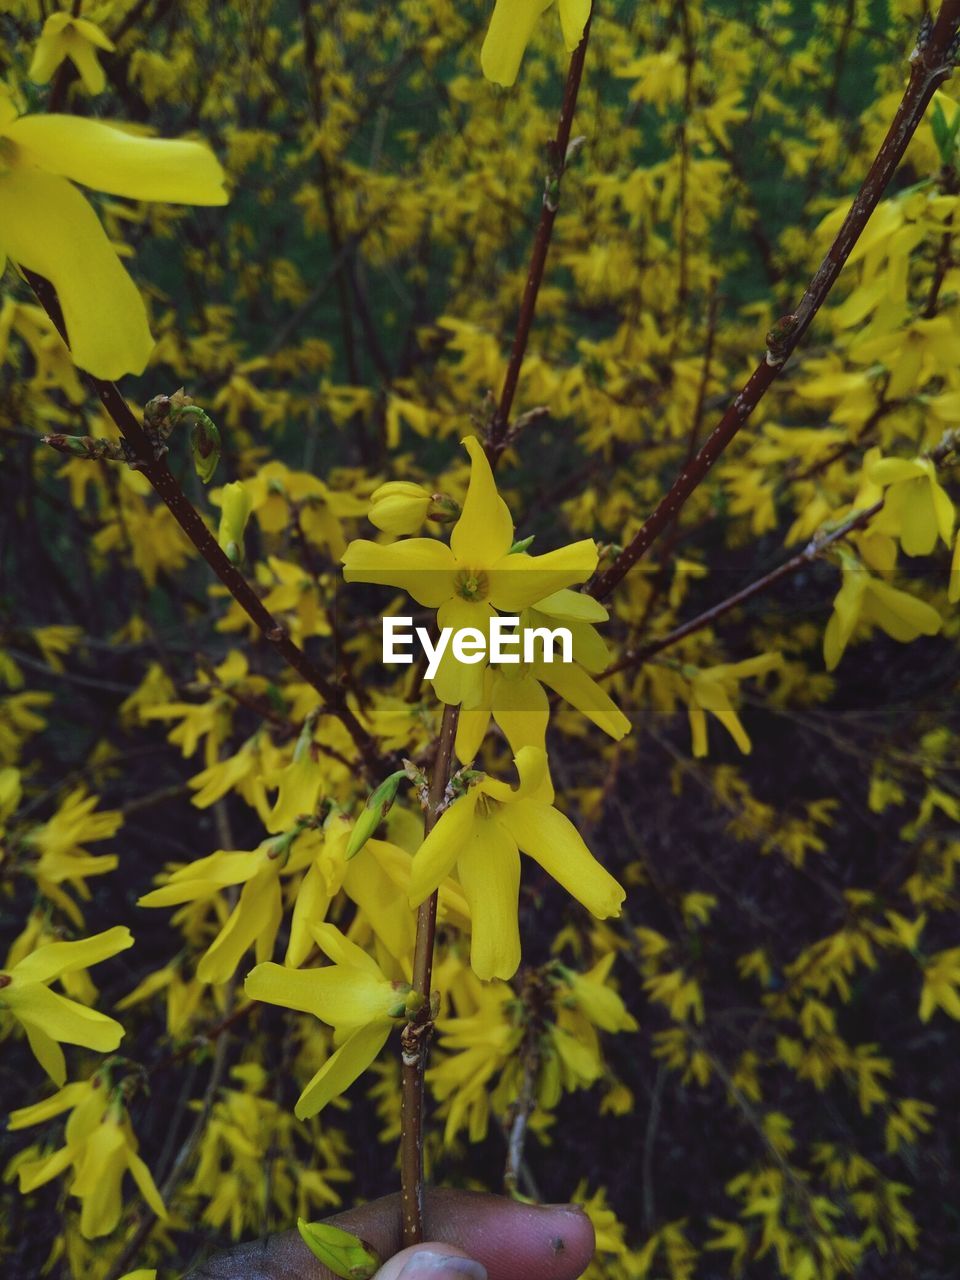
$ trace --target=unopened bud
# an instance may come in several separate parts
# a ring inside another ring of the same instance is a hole
[[[181,411],[182,415],[191,419],[190,440],[195,470],[203,483],[208,483],[215,472],[220,458],[221,446],[220,434],[217,427],[205,412],[195,406],[188,406]]]
[[[381,1266],[381,1258],[371,1245],[354,1235],[329,1223],[321,1222],[309,1223],[298,1217],[297,1227],[299,1234],[311,1252],[325,1267],[344,1280],[369,1280]]]
[[[241,481],[235,481],[224,486],[221,495],[221,514],[218,533],[218,543],[233,564],[239,564],[243,558],[244,533],[251,511],[251,499],[246,487]]]
[[[369,520],[379,529],[396,536],[415,534],[427,518],[432,498],[427,490],[418,484],[406,481],[392,481],[379,486],[371,496],[371,505],[368,515]]]
[[[401,782],[407,775],[405,770],[400,770],[390,775],[371,795],[355,824],[346,848],[345,857],[349,861],[360,851],[372,836],[394,803]]]

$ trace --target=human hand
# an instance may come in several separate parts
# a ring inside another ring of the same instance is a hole
[[[400,1197],[395,1194],[331,1217],[328,1221],[363,1238],[386,1260],[373,1280],[492,1280],[577,1280],[589,1263],[594,1251],[594,1230],[586,1214],[575,1205],[535,1206],[496,1196],[440,1189],[425,1194],[425,1243],[401,1250]],[[314,1257],[295,1230],[220,1253],[188,1274],[187,1280],[334,1280],[333,1274]]]

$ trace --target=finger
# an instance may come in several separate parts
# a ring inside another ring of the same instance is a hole
[[[402,1250],[387,1261],[376,1274],[373,1280],[488,1280],[486,1269],[481,1264],[449,1245],[436,1242],[429,1242]]]
[[[427,1192],[425,1207],[425,1232],[431,1240],[452,1245],[483,1264],[491,1280],[577,1280],[593,1256],[594,1232],[588,1217],[576,1206],[535,1206],[493,1196],[441,1189]],[[333,1275],[316,1260],[296,1232],[287,1232],[217,1255],[191,1274],[188,1280],[334,1280]],[[365,1239],[382,1258],[390,1258],[401,1249],[400,1197],[395,1194],[332,1217],[329,1221]]]

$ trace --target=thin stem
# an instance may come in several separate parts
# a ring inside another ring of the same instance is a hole
[[[229,560],[170,470],[164,457],[156,458],[152,444],[115,383],[84,374],[85,379],[140,461],[139,469],[168,508],[191,543],[280,656],[319,694],[329,709],[344,725],[368,769],[377,769],[380,763],[376,744],[344,701],[342,692],[297,645],[265,606],[243,575]],[[66,342],[67,332],[55,290],[48,280],[23,267],[24,275],[50,319]]]
[[[810,563],[824,550],[853,532],[865,526],[882,509],[882,500],[856,514],[822,538],[815,538],[799,553],[759,579],[675,629],[665,636],[636,651],[628,652],[602,674],[606,677],[626,669],[641,665],[655,655],[714,623],[726,614],[764,592]]]
[[[412,987],[423,998],[420,1010],[405,1027],[402,1037],[402,1082],[400,1158],[402,1227],[404,1247],[420,1243],[423,1238],[423,1087],[429,1035],[432,1028],[431,991],[438,893],[434,892],[418,909]],[[445,705],[425,813],[425,836],[435,827],[442,806],[454,759],[454,745],[459,715],[459,707]]]
[[[558,208],[560,184],[565,168],[573,121],[583,70],[590,30],[591,16],[587,21],[581,41],[571,58],[555,137],[549,147],[549,166],[538,226],[533,246],[510,358],[497,408],[490,424],[486,449],[491,465],[495,466],[507,443],[509,419],[531,331]]]
[[[919,125],[935,91],[953,71],[952,47],[960,27],[960,0],[945,0],[924,48],[913,54],[909,82],[886,136],[842,226],[794,313],[784,318],[768,338],[768,351],[699,452],[681,471],[660,503],[612,565],[595,579],[588,590],[597,600],[606,598],[669,525],[756,408],[785,365],[819,311],[880,200]]]

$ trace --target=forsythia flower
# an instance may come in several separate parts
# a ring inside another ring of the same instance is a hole
[[[481,65],[485,78],[507,87],[514,84],[526,48],[538,19],[553,4],[554,0],[498,0],[481,50]],[[572,53],[581,42],[591,8],[591,0],[557,0],[563,37],[567,50]]]
[[[69,1084],[48,1099],[10,1113],[9,1127],[14,1130],[42,1123],[70,1108],[71,1112],[65,1127],[65,1146],[58,1151],[18,1166],[20,1192],[26,1195],[73,1166],[74,1176],[68,1191],[82,1201],[80,1228],[83,1236],[91,1240],[114,1232],[122,1212],[122,1181],[129,1170],[146,1202],[160,1219],[167,1219],[165,1206],[146,1164],[137,1154],[137,1141],[117,1091],[110,1088],[104,1072],[88,1080]]]
[[[87,92],[91,94],[99,94],[105,89],[106,78],[97,56],[96,49],[112,53],[115,48],[114,44],[94,22],[59,11],[47,18],[38,41],[29,73],[31,79],[38,84],[46,84],[64,59],[69,58],[73,63]]]
[[[514,754],[525,744],[545,749],[545,738],[549,715],[549,701],[542,685],[552,689],[611,737],[619,741],[630,731],[630,722],[590,673],[603,671],[609,662],[609,651],[593,624],[609,617],[605,606],[584,593],[563,588],[520,614],[520,634],[532,628],[549,628],[561,621],[571,633],[573,661],[544,661],[541,656],[531,663],[491,666],[486,669],[478,705],[462,711],[457,728],[456,751],[460,760],[467,763],[475,757],[486,734],[491,716],[503,731]]]
[[[378,529],[396,536],[415,534],[427,519],[432,500],[431,494],[419,484],[402,481],[384,483],[372,493],[368,518]]]
[[[831,671],[837,666],[858,622],[877,624],[893,639],[903,643],[911,642],[919,636],[936,634],[942,626],[942,618],[936,609],[906,592],[897,589],[871,575],[853,559],[842,555],[843,583],[834,601],[834,609],[824,634],[824,656],[827,669]]]
[[[699,758],[707,754],[707,711],[715,716],[727,729],[742,752],[749,755],[751,744],[729,696],[736,691],[741,680],[762,674],[781,665],[783,660],[780,654],[765,654],[733,664],[722,664],[706,669],[685,666],[682,673],[689,681],[689,715],[694,756]]]
[[[123,1026],[113,1019],[50,990],[47,984],[73,971],[90,967],[132,946],[134,941],[127,927],[117,926],[86,939],[70,942],[56,942],[38,948],[20,960],[8,971],[0,971],[0,1002],[22,1025],[35,1057],[55,1083],[62,1086],[66,1077],[66,1063],[59,1043],[79,1045],[102,1052],[115,1050],[124,1034]]]
[[[226,204],[223,170],[209,148],[198,142],[148,139],[97,120],[55,114],[19,116],[7,92],[0,87],[0,266],[8,259],[47,278],[56,288],[74,361],[99,378],[110,379],[144,370],[154,345],[142,297],[108,239],[96,215],[73,182],[110,194],[137,200],[209,205]]]
[[[450,546],[430,538],[409,538],[386,546],[362,539],[350,543],[343,557],[344,580],[400,587],[421,604],[437,610],[437,626],[451,628],[454,634],[465,628],[476,628],[485,634],[496,610],[512,615],[567,586],[586,580],[596,567],[598,555],[595,543],[589,538],[537,557],[511,552],[515,533],[509,510],[497,491],[490,467],[479,440],[469,436],[463,442],[471,458],[471,477],[461,516],[451,531]],[[447,647],[433,681],[435,693],[444,703],[476,706],[481,699],[484,664],[462,665]]]
[[[414,856],[410,894],[411,905],[418,906],[456,866],[472,918],[471,965],[479,977],[508,979],[517,971],[521,956],[517,914],[520,878],[520,849],[532,857],[558,882],[599,919],[619,915],[626,892],[593,856],[570,820],[538,796],[547,765],[545,752],[527,745],[514,757],[521,783],[515,791],[503,782],[485,777],[449,806]]]
[[[228,919],[197,965],[197,977],[201,983],[221,984],[229,981],[246,950],[255,945],[257,960],[262,961],[271,955],[282,917],[280,874],[302,869],[295,860],[287,861],[292,846],[302,831],[299,825],[291,831],[264,841],[254,851],[219,851],[181,867],[170,875],[166,884],[140,898],[137,905],[145,907],[162,907],[215,899],[221,890],[231,885],[244,884],[239,898]]]
[[[935,464],[928,458],[903,459],[887,458],[875,461],[868,469],[869,480],[887,490],[883,508],[875,523],[881,530],[898,536],[904,552],[909,556],[928,555],[933,551],[939,536],[949,548],[951,541],[955,518],[953,503],[937,480]]]
[[[220,494],[221,513],[218,531],[218,544],[233,564],[240,564],[243,558],[244,533],[252,508],[252,501],[247,487],[239,480],[225,485]]]
[[[294,1112],[302,1120],[315,1114],[343,1092],[374,1062],[396,1021],[405,1019],[417,1000],[408,984],[388,981],[374,959],[347,938],[334,925],[322,924],[310,928],[317,944],[333,963],[329,967],[301,970],[268,963],[257,965],[246,979],[245,991],[252,999],[312,1014],[335,1028],[336,1049],[301,1093]]]

